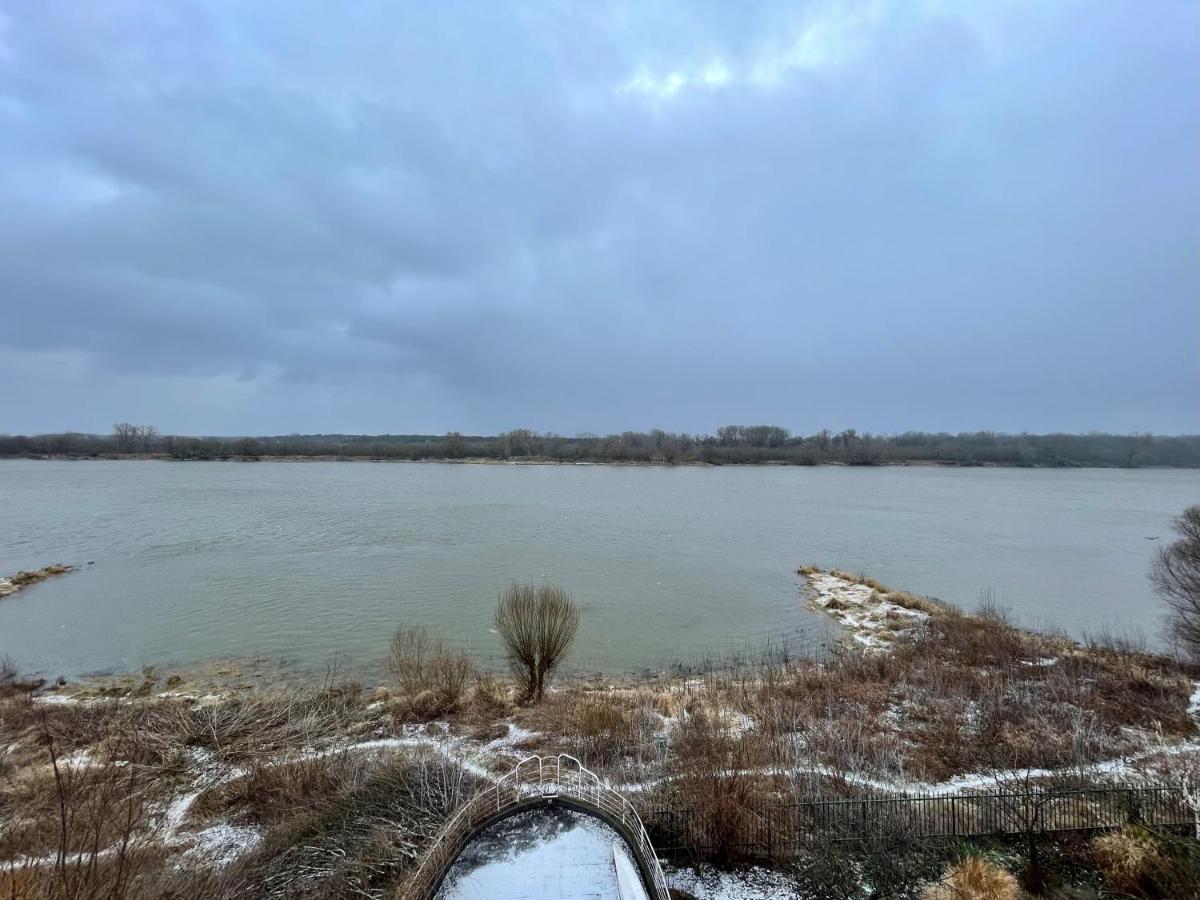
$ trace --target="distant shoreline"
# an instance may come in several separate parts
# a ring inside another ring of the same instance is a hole
[[[302,434],[251,436],[194,436],[163,434],[154,426],[117,422],[109,435],[69,432],[35,435],[0,435],[0,458],[234,460],[323,461],[428,461],[487,464],[710,465],[821,465],[880,466],[884,465],[997,466],[1020,468],[1200,468],[1200,435],[1103,434],[1004,434],[987,431],[954,434],[909,431],[890,435],[824,430],[808,435],[793,435],[788,428],[765,425],[732,425],[719,427],[714,434],[671,433],[659,429],[602,436],[586,433],[569,437],[521,428],[495,435],[432,434]]]
[[[572,460],[543,457],[526,457],[507,459],[484,457],[416,459],[355,454],[339,455],[298,455],[224,456],[180,458],[161,453],[142,454],[134,453],[120,454],[107,453],[95,455],[43,454],[0,455],[0,462],[17,460],[86,462],[99,461],[119,461],[187,463],[204,462],[235,463],[316,463],[327,462],[432,464],[508,466],[588,466],[655,468],[762,468],[767,467],[790,468],[882,468],[905,467],[932,468],[1160,470],[1196,471],[1200,465],[1170,465],[1164,464],[1124,465],[1089,463],[1014,463],[983,461],[930,460],[888,460],[866,463],[847,462],[838,460],[793,462],[784,460],[761,460],[741,462],[710,462],[702,460],[656,461],[626,460]]]

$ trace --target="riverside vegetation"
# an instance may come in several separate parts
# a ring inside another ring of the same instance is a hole
[[[913,432],[891,435],[822,430],[810,435],[793,435],[787,428],[765,425],[728,425],[709,435],[667,432],[659,429],[602,436],[583,433],[572,438],[520,428],[494,436],[394,434],[376,435],[329,434],[245,437],[203,437],[160,434],[157,427],[120,422],[110,435],[67,433],[32,435],[0,435],[0,457],[160,457],[178,460],[335,459],[570,462],[579,463],[705,464],[876,465],[908,463],[1058,467],[1083,466],[1126,467],[1200,467],[1200,436],[1030,434],[1008,435],[988,431],[956,434]]]
[[[1005,792],[1031,806],[1044,786],[1169,783],[1196,804],[1200,762],[1198,669],[1128,641],[1098,635],[1083,643],[1018,628],[990,603],[974,613],[888,588],[867,578],[808,567],[809,602],[839,619],[846,632],[841,648],[822,659],[794,658],[782,650],[753,659],[715,661],[695,671],[635,680],[551,679],[541,648],[563,657],[562,639],[575,630],[570,600],[560,592],[514,587],[542,628],[504,634],[515,678],[481,670],[450,642],[414,628],[399,629],[391,653],[389,682],[372,690],[331,673],[318,684],[282,683],[211,690],[188,671],[131,676],[49,688],[7,666],[0,678],[0,895],[19,898],[98,897],[395,897],[439,828],[465,799],[528,753],[571,752],[632,798],[658,842],[676,848],[672,882],[700,894],[704,878],[695,865],[749,865],[758,809],[785,798],[863,798],[879,794]],[[901,819],[857,841],[835,843],[797,819],[796,853],[775,861],[769,896],[836,898],[1193,897],[1200,882],[1196,843],[1168,830],[1136,827],[1106,834],[945,842],[918,840]]]

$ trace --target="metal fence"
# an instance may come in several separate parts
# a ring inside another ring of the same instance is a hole
[[[757,805],[715,815],[698,808],[652,807],[642,812],[653,845],[661,855],[703,857],[724,853],[749,858],[783,859],[791,857],[817,840],[850,841],[885,837],[920,838],[958,838],[1115,829],[1131,823],[1170,828],[1195,826],[1195,814],[1177,789],[1154,787],[1100,787],[1096,788],[947,795],[913,795],[843,799],[817,799]]]

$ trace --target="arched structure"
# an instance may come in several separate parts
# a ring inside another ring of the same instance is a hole
[[[624,796],[604,784],[599,777],[570,755],[560,754],[555,757],[530,756],[524,759],[509,773],[464,805],[438,834],[408,886],[405,896],[410,900],[432,900],[451,866],[465,847],[476,835],[498,821],[528,809],[549,805],[558,805],[594,816],[614,828],[628,845],[652,900],[670,900],[662,869],[637,812]]]

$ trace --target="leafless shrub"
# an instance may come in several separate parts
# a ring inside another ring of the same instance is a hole
[[[712,716],[703,710],[697,710],[685,719],[672,746],[669,800],[674,808],[685,812],[683,840],[696,856],[718,863],[728,863],[751,855],[760,813],[757,808],[764,794],[763,778],[752,771],[758,760],[753,739],[735,738]]]
[[[1095,628],[1084,633],[1084,643],[1092,653],[1105,652],[1119,656],[1143,656],[1149,653],[1148,641],[1144,633],[1132,629],[1118,630],[1110,626],[1105,625]]]
[[[429,689],[430,683],[428,668],[435,641],[424,627],[400,626],[395,632],[391,642],[388,661],[388,670],[400,690],[409,694],[416,694]]]
[[[1150,576],[1169,611],[1169,626],[1173,634],[1194,657],[1200,658],[1200,504],[1186,509],[1174,522],[1174,529],[1180,538],[1169,545],[1160,549],[1151,567]]]
[[[579,607],[563,589],[547,584],[514,584],[500,595],[495,618],[497,630],[504,642],[510,667],[523,684],[526,702],[541,702],[546,684],[565,657],[576,635],[580,617]]]
[[[466,686],[474,670],[471,660],[463,651],[453,649],[443,640],[431,636],[424,627],[399,627],[393,637],[389,655],[388,668],[400,691],[412,699],[431,691],[436,701],[437,710],[427,710],[435,715],[457,707],[461,700]],[[435,705],[424,701],[423,708]]]
[[[48,726],[40,733],[51,775],[26,782],[18,799],[24,828],[6,830],[0,838],[0,854],[26,860],[0,874],[0,886],[8,896],[55,899],[61,898],[125,896],[155,853],[148,844],[151,833],[146,788],[135,766],[118,767],[86,758],[62,758]]]
[[[894,731],[877,728],[872,717],[848,711],[839,715],[829,714],[811,721],[801,735],[806,754],[847,776],[866,773],[899,776],[904,774],[904,743]]]

